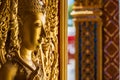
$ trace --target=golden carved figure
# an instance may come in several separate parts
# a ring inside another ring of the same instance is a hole
[[[1,0],[0,5],[0,80],[58,80],[59,71],[58,52],[58,21],[59,23],[58,16],[58,4],[59,0]]]
[[[42,59],[43,58],[42,55],[38,54],[39,53],[37,52],[42,53],[42,47],[41,49],[42,42],[42,38],[45,38],[46,36],[45,29],[44,31],[45,19],[45,7],[43,1],[37,0],[18,0],[20,1],[15,0],[11,0],[11,4],[12,3],[10,6],[11,8],[10,23],[10,27],[9,25],[10,30],[8,29],[9,30],[7,34],[9,36],[4,36],[7,37],[5,41],[7,41],[5,45],[2,45],[7,49],[6,54],[2,56],[4,57],[5,55],[6,60],[0,62],[5,63],[1,66],[0,73],[0,80],[45,80]],[[18,26],[18,22],[19,20],[19,24]],[[10,49],[10,50],[8,49],[9,47]],[[9,42],[12,41],[14,42]],[[5,59],[0,59],[3,60]],[[18,10],[18,14],[17,12]],[[17,31],[19,32],[16,32]]]

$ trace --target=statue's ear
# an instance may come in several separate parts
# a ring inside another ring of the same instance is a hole
[[[44,28],[42,26],[41,31],[41,37],[45,38],[46,37],[46,33]]]

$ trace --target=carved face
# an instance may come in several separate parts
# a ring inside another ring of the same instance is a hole
[[[45,23],[45,15],[44,17],[43,13],[36,13],[34,14],[29,14],[24,18],[22,32],[21,30],[22,34],[22,45],[28,49],[33,50],[35,49],[38,44],[39,46],[39,41],[38,40],[42,37],[40,37],[43,26]]]

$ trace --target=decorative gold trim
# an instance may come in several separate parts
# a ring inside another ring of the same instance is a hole
[[[59,18],[60,22],[59,33],[59,44],[60,48],[59,49],[60,54],[59,58],[60,56],[59,62],[60,60],[60,80],[67,80],[67,0],[59,0],[60,4],[59,2]]]
[[[76,29],[76,33],[75,42],[75,49],[76,47],[75,51],[76,49],[75,56],[75,80],[79,80],[79,65],[78,64],[79,60],[78,59],[79,53],[78,49],[79,50],[78,42],[79,34],[78,29],[79,25],[78,27],[78,22],[76,21],[74,21],[75,25],[74,23]]]
[[[97,34],[98,38],[98,46],[97,47],[98,51],[98,55],[97,58],[98,56],[97,61],[97,67],[98,65],[97,69],[97,73],[98,71],[97,76],[97,80],[102,80],[102,70],[103,72],[102,68],[103,64],[102,63],[102,57],[103,53],[102,50],[103,52],[102,45],[102,20],[100,18],[98,25],[99,25],[97,29],[98,35]]]

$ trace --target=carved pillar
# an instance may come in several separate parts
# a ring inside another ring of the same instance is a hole
[[[73,10],[71,14],[73,16],[74,24],[76,28],[76,54],[75,52],[76,58],[76,80],[102,80],[102,22],[100,16],[102,15],[102,11],[100,9],[102,5],[101,2],[103,0],[91,0],[93,1],[87,0],[75,0],[74,7],[73,5]]]

